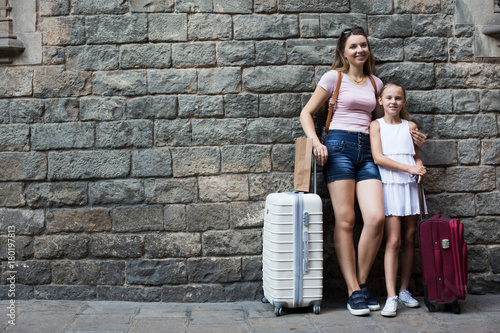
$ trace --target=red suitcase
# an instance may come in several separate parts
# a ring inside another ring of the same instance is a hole
[[[457,301],[465,299],[467,280],[468,265],[467,252],[467,245],[464,239],[463,232],[464,234],[463,225],[458,219],[454,219],[444,215],[435,215],[422,219],[423,215],[421,213],[421,220],[419,224],[419,237],[422,265],[424,292],[424,302],[430,312],[442,310],[447,306],[451,306],[452,311],[457,314],[461,312],[461,309]]]

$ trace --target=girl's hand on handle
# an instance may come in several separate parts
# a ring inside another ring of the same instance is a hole
[[[419,184],[427,175],[427,171],[425,166],[416,165],[410,167],[409,170],[412,175],[414,175],[418,176],[417,180]]]
[[[322,166],[326,163],[328,155],[328,151],[326,146],[325,146],[319,142],[313,142],[313,153],[317,160]]]

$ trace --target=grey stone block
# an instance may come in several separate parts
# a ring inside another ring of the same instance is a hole
[[[125,112],[125,105],[126,101],[125,98],[117,97],[85,97],[80,99],[80,116],[81,120],[87,121],[91,120],[106,121],[119,120],[124,118]]]
[[[238,93],[240,89],[241,83],[241,69],[239,68],[227,67],[229,68],[205,69],[200,69],[198,77],[199,83],[198,90],[200,94],[219,94]]]
[[[91,46],[74,46],[66,48],[66,60],[67,68],[73,70],[78,70],[93,71],[118,69],[118,51],[117,47],[109,45],[93,45]]]
[[[485,246],[468,246],[467,250],[468,264],[468,272],[485,272],[489,265],[488,260],[488,252]]]
[[[83,209],[54,209],[48,210],[45,217],[46,221],[46,228],[49,233],[72,232],[86,232],[90,233],[95,232],[111,231],[111,226],[112,226],[110,214],[108,209],[98,208],[91,208],[89,209],[85,208]]]
[[[147,44],[143,45],[139,44],[134,44],[130,45],[124,45],[120,47],[120,66],[122,69],[135,68],[166,68],[171,66],[171,57],[172,53],[170,44]]]
[[[235,282],[237,283],[228,284],[224,286],[225,290],[225,294],[226,296],[225,301],[228,302],[256,300],[261,300],[263,295],[262,294],[262,282]]]
[[[164,212],[164,221],[165,230],[170,232],[177,231],[187,231],[187,223],[186,206],[182,204],[171,204],[165,205]]]
[[[128,284],[151,285],[180,284],[186,283],[188,279],[186,260],[172,259],[174,260],[132,260],[127,263],[126,278]]]
[[[99,300],[104,301],[113,301],[136,302],[159,302],[161,299],[161,289],[156,287],[134,287],[128,286],[124,287],[118,286],[97,286],[97,296]]]
[[[226,118],[254,118],[258,116],[258,95],[252,94],[247,94],[244,93],[240,94],[231,94],[224,96],[224,114]]]
[[[287,60],[286,43],[283,41],[276,41],[273,40],[269,41],[255,41],[256,57],[256,65],[275,65],[286,64]]]
[[[210,175],[218,173],[220,170],[220,152],[218,147],[194,147],[190,148],[171,148],[172,158],[172,168],[174,177],[181,177],[205,175]]]
[[[411,13],[428,14],[437,13],[441,11],[441,0],[426,0],[424,1],[420,0],[416,1],[400,0],[396,0],[394,4],[394,8],[397,14],[406,13]]]
[[[222,155],[221,170],[224,173],[245,173],[252,172],[250,173],[271,172],[271,147],[262,145],[238,145],[236,146],[222,146],[221,151]]]
[[[469,219],[463,219],[462,221],[464,224],[464,233],[465,239],[468,244],[488,244],[495,243],[500,235],[500,230],[498,227],[498,219],[493,216],[482,216]]]
[[[17,99],[10,102],[10,113],[11,119],[13,123],[22,123],[24,124],[29,123],[33,123],[42,122],[44,111],[45,106],[43,100],[39,99]]]
[[[64,98],[60,99],[48,99],[44,100],[45,104],[45,110],[44,117],[45,123],[53,123],[70,121],[74,121],[78,120],[79,108],[79,101],[75,98]]]
[[[19,207],[24,206],[26,202],[25,198],[24,189],[24,183],[0,183],[0,207]]]
[[[192,13],[201,12],[212,12],[212,1],[210,0],[176,0],[175,9],[180,12],[188,12]]]
[[[195,118],[214,117],[218,117],[223,116],[224,112],[223,107],[223,101],[222,96],[212,96],[190,95],[179,95],[179,117],[184,118]]]
[[[200,303],[207,302],[223,302],[225,299],[225,291],[223,286],[219,284],[188,284],[190,285],[174,286],[164,286],[162,289],[162,302]]]
[[[248,230],[228,230],[222,231],[218,230],[208,231],[202,234],[202,247],[204,256],[255,255],[262,253],[262,229],[250,229]]]
[[[130,2],[130,10],[132,13],[139,12],[146,12],[150,13],[163,12],[171,12],[174,10],[174,6],[175,0],[136,0]]]
[[[221,176],[200,177],[198,181],[199,185],[199,197],[202,202],[223,202],[244,201],[249,199],[248,186],[248,175],[219,175]]]
[[[55,261],[52,266],[52,283],[58,285],[86,285],[90,286],[103,285],[122,285],[125,281],[125,262],[113,260],[114,261],[96,260],[63,260],[59,261]]]
[[[266,174],[250,175],[250,196],[251,200],[265,200],[267,195],[271,193],[278,192],[282,192],[293,191],[294,187],[293,178],[293,173],[276,173],[272,174]]]
[[[246,131],[247,123],[245,119],[237,119],[231,118],[229,119],[196,119],[192,120],[192,145],[212,145],[214,146],[242,144],[246,143],[245,135]]]
[[[376,62],[404,61],[404,43],[402,38],[393,38],[381,39],[369,38],[370,47],[373,54]]]
[[[5,181],[28,180],[41,180],[46,178],[47,174],[47,158],[45,154],[36,152],[31,152],[27,153],[21,152],[13,152],[9,153],[0,153],[0,180]]]
[[[370,33],[370,36],[378,38],[410,37],[412,34],[412,15],[380,15],[368,16],[368,25]]]
[[[450,140],[441,140],[437,141],[427,140],[426,144],[419,150],[421,158],[426,166],[443,166],[456,165],[458,160],[457,149],[457,145],[456,141]]]
[[[293,172],[294,168],[295,160],[295,145],[291,144],[277,144],[273,146],[271,157],[273,169],[272,171],[283,172]]]
[[[476,197],[477,210],[478,214],[485,215],[496,215],[500,214],[500,205],[498,204],[500,201],[500,192],[496,191],[495,192],[485,193],[478,193]]]
[[[303,136],[298,119],[288,118],[259,118],[257,119],[249,119],[248,122],[246,134],[247,138],[247,143],[252,144],[286,143],[292,143],[295,137]]]
[[[119,207],[112,211],[113,231],[118,232],[124,232],[135,233],[143,231],[163,230],[164,223],[163,220],[163,207],[156,205],[150,205],[146,206],[141,206]]]
[[[189,16],[188,25],[188,35],[190,40],[227,40],[232,38],[233,30],[232,19],[230,15],[216,14],[193,14]]]
[[[255,45],[253,41],[228,41],[226,42],[221,42],[217,43],[216,47],[217,57],[217,64],[221,66],[255,66]]]
[[[481,159],[481,141],[476,139],[472,139],[468,140],[460,140],[458,143],[458,160],[460,164],[470,165],[479,164]]]
[[[153,143],[153,121],[149,120],[125,120],[123,121],[98,123],[96,129],[96,146],[102,148],[147,147],[151,147]]]
[[[315,65],[317,64],[322,65],[331,64],[332,62],[331,56],[335,53],[335,46],[331,40],[325,39],[303,40],[305,39],[291,39],[287,41],[287,52],[288,64],[295,65]]]
[[[253,0],[213,0],[213,11],[219,13],[237,13],[248,14],[252,13],[253,5]]]
[[[280,14],[269,16],[261,15],[257,15],[237,15],[233,17],[233,23],[234,39],[240,40],[245,39],[254,39],[289,38],[298,37],[299,33],[298,20],[297,16],[293,15],[284,15]],[[252,26],[252,29],[247,28]]]
[[[384,0],[365,1],[363,0],[351,0],[351,10],[357,13],[372,14],[393,14],[393,8],[392,3]]]
[[[159,120],[155,121],[155,145],[159,147],[168,146],[191,146],[191,123],[189,119],[175,119],[173,120]]]
[[[349,0],[342,0],[333,2],[328,0],[319,0],[312,2],[297,0],[280,0],[278,8],[280,12],[349,12]]]
[[[467,63],[448,64],[435,64],[435,71],[437,86],[439,88],[452,88],[469,89],[473,88],[492,89],[496,89],[497,83],[500,79],[500,67],[494,64],[485,66],[485,64]],[[481,72],[481,76],[477,74]]]
[[[37,260],[26,260],[20,265],[16,266],[16,284],[33,285],[39,285],[50,284],[52,279],[51,274],[51,269],[50,262],[45,260],[41,261]],[[2,273],[2,283],[7,284],[6,278],[10,276],[7,270]]]
[[[429,91],[407,91],[407,103],[406,105],[410,113],[427,113],[432,114],[453,113],[454,110],[453,105],[453,101],[454,101],[452,92],[448,90],[433,90]]]
[[[165,70],[148,70],[148,92],[153,94],[191,93],[196,92],[198,88],[197,77],[197,71],[194,69],[169,69]]]
[[[261,66],[253,68],[247,68],[243,70],[243,86],[250,91],[260,92],[262,93],[287,91],[292,92],[310,91],[314,90],[313,80],[314,68],[310,66],[295,66],[289,65],[287,66]]]
[[[283,94],[271,94],[261,95],[259,101],[259,115],[262,117],[294,117],[299,116],[302,109],[301,104],[301,94],[281,93]]]
[[[94,123],[69,122],[71,123],[39,124],[32,125],[31,136],[31,146],[33,150],[48,150],[55,149],[78,148],[91,148],[94,144]]]
[[[488,259],[491,266],[492,271],[495,275],[500,273],[500,259],[499,261],[500,255],[500,247],[498,246],[493,246],[488,249]]]
[[[428,210],[434,214],[444,214],[450,216],[457,217],[470,217],[475,215],[476,211],[474,199],[474,194],[470,193],[454,194],[448,194],[445,193],[441,194],[435,194],[426,196],[426,200],[428,208]]]
[[[187,41],[187,31],[188,33],[187,25],[188,19],[187,14],[179,13],[173,14],[150,14],[148,24],[149,40],[153,42],[164,41]],[[180,11],[178,7],[176,11]]]
[[[231,227],[238,229],[239,228],[256,228],[264,226],[263,225],[264,209],[265,203],[262,201],[255,202],[230,202],[231,222]]]
[[[60,65],[64,64],[65,60],[65,49],[64,47],[54,46],[44,46],[43,49],[42,53],[43,52],[42,56],[43,60],[42,63],[45,65]]]
[[[209,230],[224,230],[228,229],[230,224],[229,217],[229,207],[227,203],[209,203],[207,204],[192,204],[187,207],[187,228],[188,232],[201,232]]]
[[[86,235],[53,235],[49,236],[36,237],[34,240],[34,259],[58,259],[62,258],[67,259],[82,259],[87,256],[88,238]]]
[[[72,14],[81,15],[113,14],[117,15],[121,14],[125,14],[129,8],[128,3],[120,0],[91,0],[83,1],[71,0],[71,4]]]
[[[131,70],[127,71],[96,72],[93,73],[93,87],[96,94],[109,96],[122,95],[145,95],[147,91],[147,85],[146,72],[139,70]]]
[[[127,101],[127,112],[129,117],[134,119],[147,118],[145,119],[157,118],[174,119],[177,115],[177,96],[163,95],[165,96],[149,96],[134,98]]]
[[[33,258],[33,236],[23,236],[15,234],[15,258],[18,262],[20,261],[29,260]],[[9,241],[9,237],[7,237],[8,232],[8,228],[7,228],[4,236],[0,236],[0,258],[6,261],[12,259],[9,256],[9,251],[10,249],[10,254],[12,257],[12,245],[9,246]],[[9,270],[9,265],[7,262],[4,267],[5,270]],[[11,238],[10,242],[12,242]]]
[[[131,235],[103,234],[94,234],[90,236],[89,243],[89,256],[100,258],[138,258],[142,256],[142,246],[143,240],[141,236]]]
[[[145,193],[143,181],[134,179],[122,179],[118,180],[101,181],[89,184],[89,200],[91,204],[95,205],[118,204],[139,204],[144,202],[145,198]]]
[[[181,233],[178,232],[174,233],[169,233],[153,234],[145,238],[145,256],[148,258],[183,258],[196,257],[201,255],[201,236],[197,233]]]
[[[257,256],[248,256],[242,257],[242,279],[245,281],[256,281],[262,279],[262,256],[261,255]]]
[[[77,71],[66,71],[63,67],[59,66],[51,67],[47,66],[45,67],[37,67],[34,69],[33,88],[34,86],[33,96],[42,98],[59,97],[84,96],[90,94],[92,89],[91,84],[91,75],[89,72]]]
[[[500,165],[500,139],[494,139],[490,140],[483,140],[482,143],[482,160],[484,164],[491,165]]]
[[[384,82],[396,82],[400,84],[408,90],[424,90],[436,88],[436,82],[434,74],[434,68],[433,64],[427,63],[419,63],[403,62],[401,63],[389,63],[377,66],[376,72],[378,77]],[[412,73],[411,75],[407,75],[408,73]]]
[[[257,13],[275,13],[277,10],[277,0],[255,0],[254,3],[254,12]]]
[[[479,112],[480,108],[480,90],[453,90],[453,105],[454,113],[475,113]]]
[[[0,75],[3,79],[0,82],[0,97],[8,97],[29,96],[33,93],[33,78],[34,74],[32,68],[2,67],[0,70]]]
[[[111,150],[102,150],[98,151],[73,151],[49,153],[48,159],[49,163],[48,178],[51,180],[75,179],[110,178],[122,177],[126,176],[130,169],[130,152],[119,150],[115,151]]]
[[[32,286],[28,286],[20,284],[16,285],[16,299],[24,300],[28,300],[33,299],[34,295],[34,287]],[[3,299],[9,299],[8,294],[10,291],[10,286],[8,285],[1,285],[0,288],[0,297]]]
[[[459,38],[464,37],[473,37],[474,35],[475,26],[474,25],[464,24],[455,24],[454,27],[454,36]]]
[[[473,46],[473,38],[459,38],[457,39],[450,39],[448,43],[449,43],[448,47],[450,55],[450,60],[455,62],[460,61],[472,61],[474,57]]]
[[[181,179],[154,179],[145,181],[145,187],[148,203],[161,203],[165,204],[180,203],[189,203],[197,201],[198,189],[196,178],[183,178]]]
[[[473,167],[462,167],[448,168],[446,171],[446,188],[447,192],[488,192],[493,190],[497,187],[495,183],[496,177],[495,167],[490,166],[475,166]]]
[[[446,38],[432,37],[411,37],[405,39],[404,46],[405,61],[423,62],[426,61],[440,62],[444,62],[448,60],[448,42]]]
[[[23,124],[15,125],[0,125],[0,151],[30,151],[30,130],[29,125],[21,125]]]
[[[86,40],[88,44],[115,44],[141,42],[147,41],[148,35],[148,22],[146,14],[134,14],[132,15],[112,15],[108,16],[104,15],[91,16],[87,16],[85,21],[86,33]]]
[[[61,286],[44,285],[35,287],[34,298],[44,300],[74,300],[83,301],[96,300],[97,293],[95,287],[81,286]]]
[[[0,100],[0,123],[5,124],[3,123],[8,123],[10,122],[9,109],[10,101],[8,100]]]
[[[413,36],[422,37],[452,37],[452,28],[453,24],[452,19],[450,15],[434,14],[432,15],[412,15],[412,26]]]
[[[462,138],[460,139],[476,138],[495,137],[498,133],[494,115],[460,115],[458,116],[436,116],[436,123],[439,124],[438,131],[439,136],[443,138]]]
[[[186,67],[198,67],[215,66],[216,62],[216,47],[215,43],[211,42],[194,42],[190,43],[177,43],[172,45],[172,66],[177,68]]]
[[[320,28],[322,37],[333,37],[336,41],[339,36],[344,29],[353,27],[360,26],[366,31],[368,31],[367,26],[367,15],[354,13],[350,14],[346,13],[338,14],[334,14],[326,13],[324,14],[320,14]],[[333,61],[333,54],[331,60]]]
[[[88,204],[87,191],[87,184],[79,182],[52,182],[48,183],[32,183],[26,186],[26,200],[29,207],[36,208],[58,207],[69,206],[82,206]]]
[[[150,149],[134,151],[132,153],[132,170],[131,175],[135,177],[168,177],[172,176],[172,162],[170,150],[167,148],[159,148],[155,149]]]
[[[60,46],[85,44],[85,30],[84,17],[80,16],[60,16],[56,17],[42,17],[38,23],[38,30],[43,33],[43,45],[55,45]]]
[[[320,35],[320,16],[317,14],[303,14],[299,15],[299,27],[300,35],[302,38],[313,37],[319,37]]]
[[[238,257],[234,258],[218,258],[210,257],[208,258],[193,258],[187,260],[187,269],[189,282],[196,283],[225,283],[241,280],[241,258]]]
[[[481,90],[480,97],[480,101],[481,111],[486,111],[484,112],[493,111],[500,111],[500,91],[486,89],[488,90]]]
[[[70,3],[69,0],[49,0],[47,1],[40,1],[39,6],[39,11],[41,16],[51,16],[68,15],[69,13],[69,7]]]

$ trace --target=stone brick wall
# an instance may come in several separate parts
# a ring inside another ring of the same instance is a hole
[[[29,64],[0,65],[0,246],[1,273],[0,298],[7,299],[10,286],[9,276],[16,271],[15,298],[116,300],[182,302],[254,300],[261,298],[261,243],[264,199],[268,193],[293,189],[293,139],[303,135],[297,116],[323,73],[329,70],[338,33],[344,28],[359,25],[367,29],[377,62],[376,73],[383,81],[398,80],[407,87],[411,115],[429,139],[421,155],[431,174],[425,184],[430,211],[458,217],[465,223],[469,252],[470,293],[500,292],[500,176],[500,116],[500,62],[496,59],[475,59],[473,45],[474,25],[454,24],[454,0],[374,0],[305,0],[22,0],[22,4],[36,2],[35,24],[35,34],[43,37],[39,57],[32,49]],[[332,241],[333,217],[324,182],[319,181],[325,209],[325,297],[344,296],[345,288],[334,254]],[[372,271],[372,283],[378,295],[384,295],[382,252]],[[413,290],[422,293],[420,270],[417,257]],[[9,245],[10,240],[15,239],[15,263]],[[8,236],[9,226],[15,226],[15,238]]]

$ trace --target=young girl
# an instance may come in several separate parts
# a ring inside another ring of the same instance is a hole
[[[396,315],[398,300],[396,292],[396,284],[398,265],[398,254],[401,246],[402,250],[401,261],[401,286],[399,290],[399,301],[403,303],[408,307],[418,307],[419,303],[411,295],[407,290],[410,280],[413,265],[416,225],[417,227],[417,215],[420,211],[418,200],[418,185],[414,176],[419,175],[419,182],[428,175],[425,167],[424,167],[412,140],[410,131],[416,129],[416,124],[408,120],[408,113],[405,107],[406,95],[403,87],[395,84],[387,84],[382,89],[377,102],[384,107],[384,117],[373,121],[370,126],[370,137],[373,159],[378,166],[382,180],[384,196],[386,247],[384,261],[386,284],[388,297],[385,306],[382,310],[381,315],[392,317]]]

